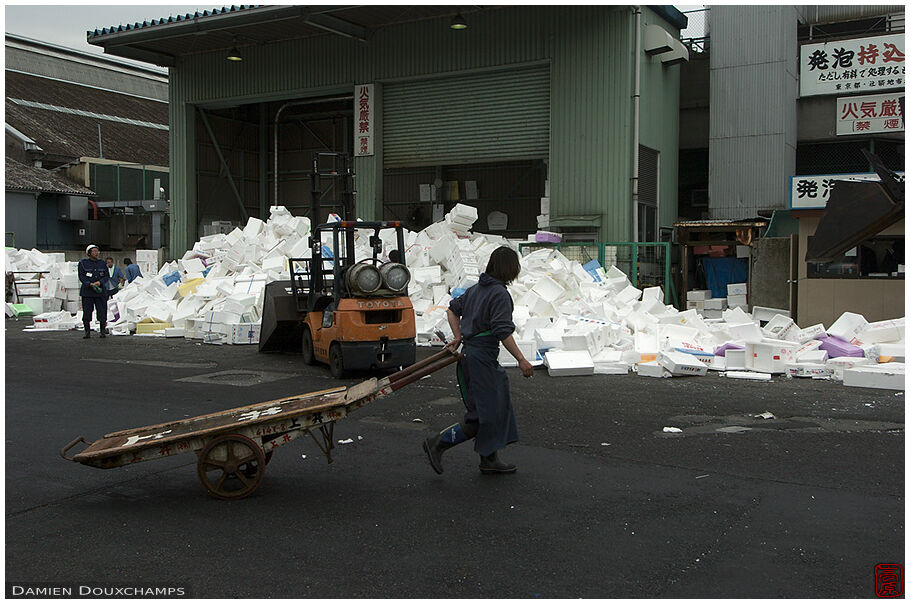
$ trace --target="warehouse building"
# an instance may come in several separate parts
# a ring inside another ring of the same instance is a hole
[[[480,209],[479,229],[521,238],[543,226],[581,240],[654,241],[666,237],[677,215],[677,188],[679,64],[689,55],[678,39],[686,18],[673,7],[585,6],[511,6],[494,8],[427,6],[363,6],[359,7],[241,6],[98,30],[88,33],[88,41],[112,54],[169,68],[171,203],[170,255],[178,257],[212,226],[244,223],[249,216],[266,217],[270,204],[284,205],[298,215],[307,215],[312,194],[320,197],[324,216],[338,207],[340,187],[330,178],[322,179],[315,194],[310,176],[316,153],[347,153],[354,157],[357,215],[364,219],[400,219],[411,229],[423,228],[461,199]],[[319,172],[332,170],[334,156],[320,156]]]

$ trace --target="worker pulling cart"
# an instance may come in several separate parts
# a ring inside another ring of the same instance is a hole
[[[104,469],[190,452],[197,453],[197,472],[200,481],[209,494],[222,499],[240,499],[251,495],[261,484],[266,466],[275,449],[304,434],[309,434],[331,464],[332,458],[334,423],[354,410],[376,399],[387,395],[458,360],[459,355],[446,349],[382,379],[372,378],[349,388],[341,387],[283,398],[177,421],[110,433],[92,443],[79,436],[60,450],[64,459]],[[80,443],[88,445],[84,450],[68,458],[67,452]]]

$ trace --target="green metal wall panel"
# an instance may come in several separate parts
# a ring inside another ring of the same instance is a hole
[[[671,227],[678,218],[679,96],[680,65],[665,66],[657,56],[650,57],[643,53],[641,69],[641,101],[640,144],[660,151],[660,177],[658,226],[663,227]],[[648,9],[642,7],[642,27],[652,24],[659,25],[675,36],[679,33]]]
[[[427,79],[387,85],[385,89],[384,122],[386,133],[383,139],[385,168],[446,164],[462,164],[498,161],[547,158],[549,150],[549,124],[550,102],[549,69],[546,64],[530,67],[445,78]]]
[[[221,52],[180,57],[170,73],[171,86],[172,162],[175,208],[185,201],[193,204],[192,193],[178,191],[182,183],[189,184],[187,150],[192,148],[181,138],[193,135],[178,126],[186,103],[215,107],[271,100],[319,96],[352,91],[355,84],[369,82],[390,86],[411,80],[473,74],[494,69],[512,70],[523,65],[548,62],[550,67],[550,114],[549,171],[553,224],[599,226],[601,240],[629,240],[631,235],[631,102],[634,59],[634,21],[630,6],[515,6],[469,14],[469,28],[458,32],[448,29],[448,18],[404,24],[376,31],[366,44],[331,35],[242,48],[244,62],[226,62]],[[673,103],[678,85],[678,68],[664,68],[645,93],[661,102],[642,101],[642,125],[656,119],[655,111],[669,112],[669,119],[678,120],[678,109]],[[381,159],[357,159],[359,206],[381,203]],[[642,143],[662,151],[662,200],[675,199],[675,179],[668,185],[666,175],[675,175],[676,147],[669,147],[671,137],[643,132]],[[175,253],[192,245],[195,240],[176,228],[173,240]],[[665,126],[655,124],[655,133]],[[535,204],[527,210],[539,212]]]

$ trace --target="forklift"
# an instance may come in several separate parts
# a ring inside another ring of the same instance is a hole
[[[416,331],[415,314],[407,291],[410,275],[405,263],[403,226],[400,221],[380,222],[355,221],[353,177],[350,154],[342,153],[319,153],[314,155],[311,175],[312,189],[311,219],[314,225],[320,218],[320,177],[339,178],[343,181],[341,221],[320,224],[312,229],[309,239],[311,257],[288,259],[290,279],[266,284],[259,351],[301,352],[305,364],[328,364],[333,377],[340,378],[350,371],[387,371],[414,364],[416,356]],[[384,246],[379,234],[382,229],[394,229],[401,262],[383,262],[380,257]],[[355,259],[355,240],[359,232],[368,231],[371,257]],[[329,170],[320,171],[320,160],[331,157],[335,165]]]

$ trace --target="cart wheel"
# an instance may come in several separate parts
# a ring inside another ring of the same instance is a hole
[[[253,440],[238,434],[228,434],[213,438],[201,451],[197,463],[197,472],[201,483],[212,496],[226,500],[239,499],[249,496],[259,487],[264,475],[266,459],[262,449]]]
[[[331,345],[329,355],[329,361],[330,371],[333,377],[338,378],[342,378],[344,375],[344,368],[343,364],[342,351],[339,343],[336,342]]]
[[[302,354],[304,363],[308,365],[314,365],[316,362],[311,330],[308,325],[304,324],[302,335]]]

